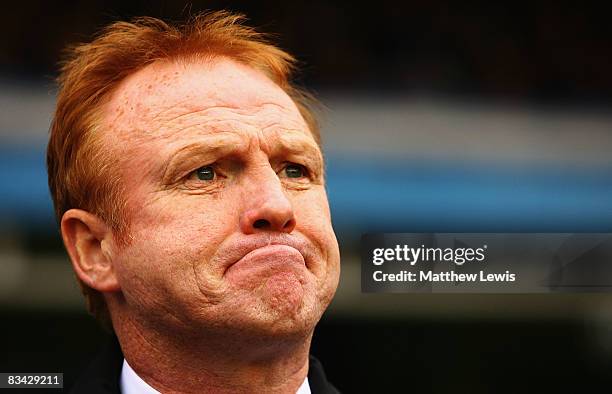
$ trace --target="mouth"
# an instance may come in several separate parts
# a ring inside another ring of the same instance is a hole
[[[236,264],[244,260],[250,260],[263,259],[283,257],[283,256],[290,257],[295,257],[299,256],[299,260],[301,260],[301,265],[305,266],[305,262],[303,257],[299,250],[289,245],[274,244],[257,248],[253,250],[248,253],[243,257],[236,262]]]
[[[295,237],[287,235],[263,235],[245,239],[232,243],[230,247],[224,255],[226,263],[225,268],[225,273],[244,270],[249,271],[264,269],[287,270],[301,270],[308,269],[308,256],[310,255],[308,243]]]
[[[247,276],[251,277],[259,275],[263,275],[267,276],[290,272],[297,273],[303,273],[306,267],[305,259],[300,251],[289,245],[268,245],[262,247],[256,248],[245,255],[229,267],[226,271],[229,277],[240,276]]]

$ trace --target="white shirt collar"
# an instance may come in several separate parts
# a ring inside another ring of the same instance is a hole
[[[136,372],[130,366],[124,358],[120,379],[120,388],[122,394],[161,394],[153,388],[138,376]]]
[[[153,388],[138,376],[124,358],[120,379],[120,388],[122,394],[161,394]],[[306,377],[304,381],[295,394],[311,394],[308,378]]]

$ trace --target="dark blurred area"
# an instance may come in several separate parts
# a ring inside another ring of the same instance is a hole
[[[359,284],[358,236],[366,231],[405,232],[443,231],[612,232],[612,38],[612,23],[605,9],[589,2],[447,2],[437,1],[342,3],[315,1],[195,1],[188,3],[177,1],[9,1],[2,6],[5,17],[0,27],[0,312],[2,318],[0,372],[64,372],[67,388],[104,342],[105,334],[86,313],[53,220],[44,167],[44,150],[52,112],[58,61],[65,45],[89,40],[99,28],[113,21],[144,15],[180,20],[201,10],[222,8],[245,13],[253,25],[276,36],[280,46],[297,56],[303,66],[299,82],[319,95],[328,109],[322,126],[329,169],[329,199],[343,258],[343,275],[336,299],[316,330],[312,352],[322,360],[331,381],[342,391],[359,393],[422,392],[449,393],[588,392],[612,387],[612,296],[605,294],[482,295],[361,294]]]
[[[612,57],[610,53],[612,27],[606,9],[591,2],[574,3],[544,2],[474,2],[414,1],[410,2],[380,1],[373,3],[336,3],[320,1],[281,2],[277,1],[194,1],[187,4],[180,1],[67,1],[63,2],[27,1],[4,4],[5,20],[2,27],[3,38],[0,49],[2,71],[20,77],[38,78],[55,74],[59,55],[66,44],[87,40],[101,27],[113,21],[143,15],[181,20],[191,13],[207,9],[227,9],[245,13],[254,25],[278,35],[279,43],[306,64],[304,81],[307,86],[350,89],[431,90],[436,92],[501,96],[521,99],[580,100],[610,100],[612,96]]]

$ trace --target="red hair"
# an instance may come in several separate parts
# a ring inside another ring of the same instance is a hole
[[[51,125],[47,156],[48,179],[56,215],[59,221],[68,209],[77,208],[96,214],[110,226],[120,243],[126,244],[128,224],[122,210],[124,202],[121,179],[116,175],[115,162],[101,146],[101,135],[104,131],[97,120],[102,106],[123,79],[155,61],[166,59],[199,57],[207,59],[217,56],[227,57],[261,71],[286,92],[294,101],[308,125],[316,141],[320,144],[319,128],[312,109],[313,99],[290,82],[296,61],[291,55],[271,44],[267,36],[243,24],[245,16],[224,11],[217,11],[196,15],[183,25],[170,25],[156,18],[142,17],[129,22],[116,22],[106,27],[91,42],[77,45],[69,49],[58,78],[59,89],[55,113]],[[79,281],[89,311],[106,325],[110,322],[103,294]]]

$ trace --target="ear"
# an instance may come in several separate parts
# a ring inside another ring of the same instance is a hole
[[[110,292],[119,291],[120,287],[115,272],[113,262],[113,233],[109,226],[97,216],[81,209],[71,209],[64,213],[61,222],[61,234],[72,263],[74,271],[80,280],[90,287],[101,292]]]

